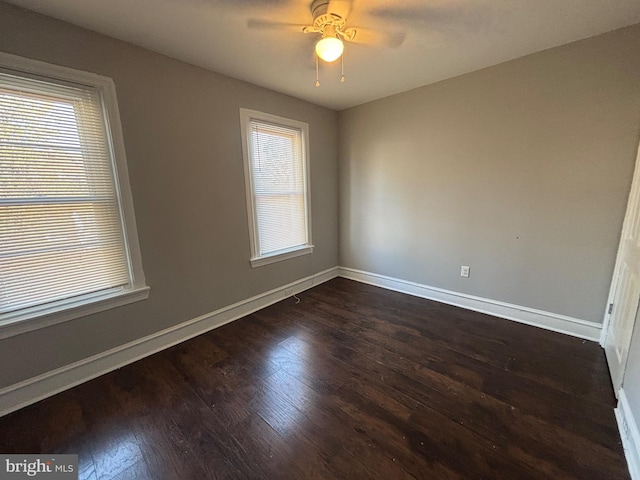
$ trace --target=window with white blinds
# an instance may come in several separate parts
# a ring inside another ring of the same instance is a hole
[[[308,124],[249,110],[241,109],[245,154],[245,171],[247,179],[247,189],[248,207],[251,225],[252,266],[257,266],[274,261],[311,252],[308,186],[307,141],[308,133]]]
[[[44,78],[3,68],[0,72],[0,320],[17,313],[70,302],[78,299],[97,298],[105,294],[113,294],[133,288],[134,283],[107,114],[100,88]]]

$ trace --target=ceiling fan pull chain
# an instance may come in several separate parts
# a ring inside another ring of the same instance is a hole
[[[318,87],[320,86],[319,78],[319,74],[318,69],[319,71],[318,62],[318,57],[319,56],[315,55],[316,59],[316,81],[315,86]]]
[[[341,57],[341,66],[342,72],[340,82],[343,83],[345,82],[344,69],[344,52],[343,55]]]

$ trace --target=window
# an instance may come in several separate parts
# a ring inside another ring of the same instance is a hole
[[[308,124],[268,114],[240,108],[251,247],[252,252],[251,265],[255,267],[306,254],[312,253],[308,176]]]
[[[0,58],[0,336],[6,336],[7,327],[26,320],[47,316],[47,325],[144,298],[149,296],[142,271],[113,84],[111,79],[3,54]],[[27,330],[43,326],[42,322],[28,326]]]

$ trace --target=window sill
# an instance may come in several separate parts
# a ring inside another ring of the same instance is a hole
[[[270,264],[304,255],[312,253],[314,248],[314,245],[300,245],[302,246],[294,247],[289,249],[283,250],[266,255],[250,259],[251,267],[254,268]]]
[[[150,287],[145,286],[132,289],[111,291],[99,294],[87,295],[80,299],[66,300],[43,306],[34,307],[0,315],[0,339],[14,336],[96,313],[135,302],[147,299],[150,291]]]

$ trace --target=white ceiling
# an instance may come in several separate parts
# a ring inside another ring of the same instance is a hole
[[[379,30],[389,34],[404,34],[404,41],[397,49],[350,44],[345,47],[345,83],[340,84],[340,64],[320,64],[320,87],[315,88],[314,34],[305,34],[287,29],[260,29],[248,27],[257,20],[301,24],[311,24],[310,0],[9,0],[9,2],[161,53],[220,73],[338,110],[500,63],[507,60],[640,22],[640,0],[353,0],[347,25]]]

